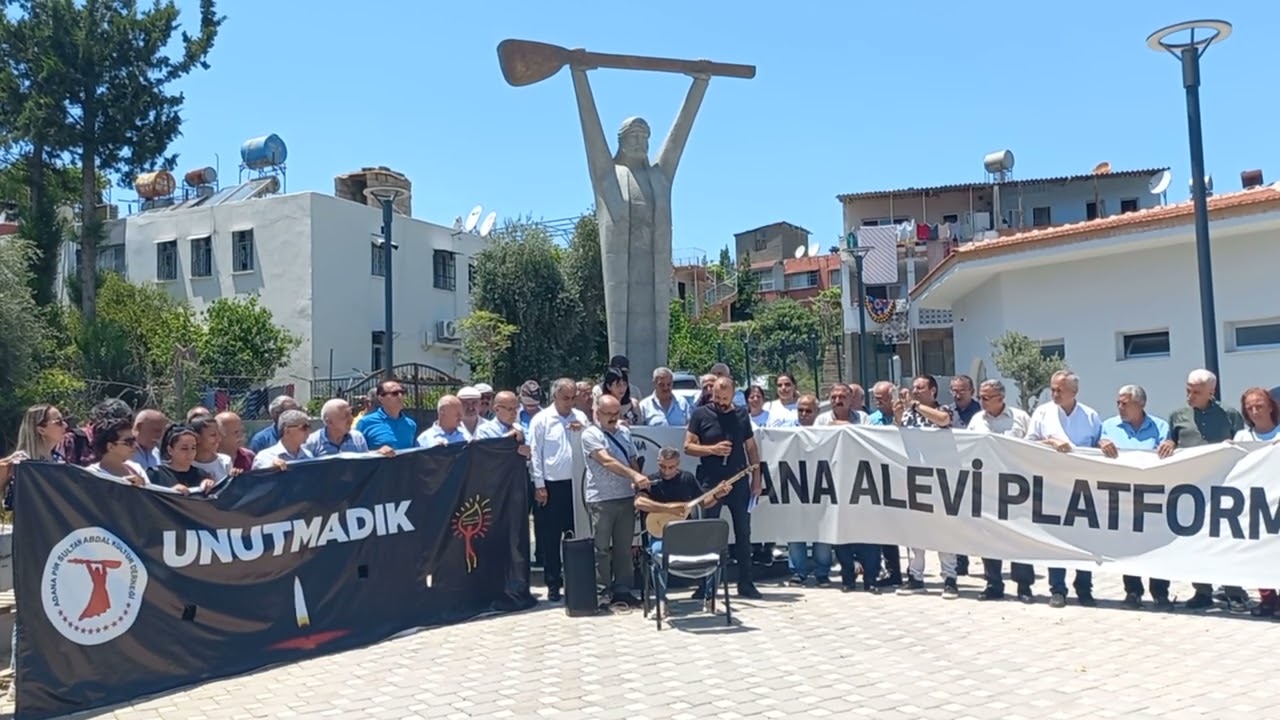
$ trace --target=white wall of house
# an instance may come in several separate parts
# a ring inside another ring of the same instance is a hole
[[[372,370],[372,334],[384,326],[384,280],[373,274],[372,246],[381,236],[381,212],[375,208],[316,192],[271,196],[214,206],[144,212],[117,220],[109,226],[104,251],[117,269],[133,282],[154,282],[200,311],[217,298],[255,294],[272,312],[276,322],[302,339],[289,364],[278,373],[274,384],[293,383],[300,398],[309,398],[311,378],[343,377]],[[465,318],[471,307],[467,268],[486,242],[473,235],[457,235],[449,228],[397,215],[393,223],[395,315],[394,363],[421,362],[465,379],[470,372],[459,356],[460,345],[437,337],[437,321]],[[438,250],[454,253],[455,281],[453,290],[438,289],[433,281],[433,253]],[[158,276],[159,243],[176,240],[177,273],[171,280]],[[213,261],[205,276],[193,267],[193,239],[210,237]],[[233,251],[237,234],[250,230],[253,234],[252,267],[237,266]],[[69,246],[62,274],[75,272],[74,246]],[[116,258],[123,252],[123,268]]]
[[[1204,365],[1195,250],[1190,224],[1165,232],[1154,242],[1136,241],[1132,250],[1095,255],[1086,243],[1064,251],[1055,262],[1035,261],[1036,250],[1006,260],[1010,265],[952,303],[957,372],[967,371],[975,360],[983,360],[989,377],[999,376],[991,359],[991,340],[1008,330],[1017,330],[1039,341],[1064,343],[1066,364],[1081,377],[1081,400],[1106,416],[1114,413],[1115,391],[1124,384],[1136,383],[1148,390],[1150,411],[1163,416],[1184,403],[1187,372]],[[1271,213],[1228,228],[1215,226],[1213,258],[1223,397],[1226,403],[1235,407],[1245,387],[1280,385],[1280,345],[1238,348],[1236,329],[1252,323],[1280,324],[1280,301],[1275,300],[1276,268],[1280,255],[1275,235],[1280,229],[1280,214]],[[1169,355],[1126,359],[1123,338],[1135,332],[1169,332]]]

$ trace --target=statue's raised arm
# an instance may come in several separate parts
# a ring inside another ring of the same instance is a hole
[[[673,180],[681,157],[687,144],[692,127],[708,87],[709,76],[704,74],[695,74],[694,79],[675,121],[659,152],[655,165],[667,178],[669,183]]]
[[[592,185],[597,195],[601,194],[601,183],[608,183],[614,176],[614,157],[609,149],[587,75],[587,68],[574,66],[571,71]]]

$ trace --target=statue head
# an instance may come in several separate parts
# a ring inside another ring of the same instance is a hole
[[[647,163],[648,157],[650,130],[648,123],[644,119],[637,117],[627,118],[622,124],[618,136],[618,153],[619,159],[643,160]]]

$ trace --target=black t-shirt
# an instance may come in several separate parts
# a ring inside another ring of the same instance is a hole
[[[687,430],[698,438],[698,445],[711,446],[727,440],[733,443],[732,453],[727,457],[715,455],[701,457],[697,477],[703,487],[708,487],[731,477],[747,467],[748,461],[744,443],[754,436],[748,409],[739,406],[723,412],[713,405],[709,404],[695,409],[688,423]]]
[[[704,492],[692,474],[687,471],[681,470],[676,476],[670,479],[663,479],[659,473],[655,473],[648,476],[651,483],[649,489],[642,492],[648,495],[653,501],[661,503],[689,502],[701,496]]]
[[[171,488],[179,484],[183,485],[192,490],[197,490],[208,474],[194,466],[184,471],[179,471],[165,465],[151,467],[147,469],[148,476],[151,483]]]

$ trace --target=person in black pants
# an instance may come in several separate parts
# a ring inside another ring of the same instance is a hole
[[[712,388],[712,402],[695,409],[688,423],[684,447],[685,454],[701,459],[697,474],[700,485],[709,490],[748,467],[752,468],[750,486],[738,481],[719,504],[706,510],[705,517],[718,518],[722,507],[727,507],[731,514],[734,534],[734,554],[738,569],[738,596],[754,599],[762,597],[752,580],[752,553],[749,509],[752,498],[759,496],[763,488],[758,449],[747,409],[733,404],[735,389],[731,378],[719,377]],[[695,599],[705,598],[705,589],[701,587],[695,593]]]

